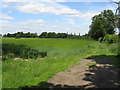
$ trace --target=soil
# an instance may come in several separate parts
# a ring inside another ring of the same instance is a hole
[[[47,83],[49,83],[48,87],[51,88],[63,88],[68,87],[77,88],[75,87],[80,88],[86,88],[84,89],[93,88],[118,88],[120,85],[120,83],[118,79],[118,73],[120,70],[117,66],[113,66],[110,61],[105,60],[101,59],[85,59],[80,62],[80,65],[76,65],[76,66],[69,67],[69,70],[65,70],[67,71],[57,73],[56,75],[48,80]],[[88,63],[96,63],[96,65],[94,66],[89,66],[85,65]]]

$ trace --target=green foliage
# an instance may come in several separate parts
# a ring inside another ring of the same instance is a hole
[[[36,59],[38,57],[42,57],[43,59],[46,55],[47,57],[47,52],[41,52],[35,49],[30,48],[25,46],[26,45],[22,45],[8,44],[2,44],[2,48],[3,56],[5,59],[6,57],[10,58],[21,57],[19,58],[30,59],[28,58],[34,59],[32,58]]]
[[[74,33],[74,36],[71,32],[71,34],[66,33],[62,33],[48,32],[43,32],[39,35],[36,34],[38,33],[29,33],[31,32],[26,33],[20,32],[18,32],[13,34],[7,33],[9,34],[4,34],[3,37],[8,37],[21,38],[39,38],[37,37],[42,38],[63,38],[76,39],[81,39],[82,37],[82,35],[81,37],[79,32],[79,35],[77,35]],[[88,35],[87,34],[83,36],[83,39],[85,36],[85,39]]]
[[[80,39],[81,37],[79,33],[79,35],[73,34],[75,35],[66,33],[62,33],[48,32],[44,32],[40,34],[39,37],[40,38],[65,38],[76,39]]]
[[[118,43],[113,43],[109,45],[108,46],[108,50],[113,53],[118,54],[118,47],[119,49]]]
[[[102,12],[100,13],[102,14],[96,15],[92,18],[92,24],[90,25],[90,29],[89,34],[91,37],[92,38],[96,40],[98,40],[101,36],[102,38],[107,34],[114,34],[115,32],[115,30],[114,30],[116,26],[115,21],[115,17],[114,13],[110,10],[105,10]]]
[[[16,32],[18,33],[9,34],[11,33],[5,34],[4,33],[3,37],[9,37],[22,38],[34,38],[38,37],[37,33],[29,33],[31,32],[26,33],[20,32]]]
[[[110,44],[113,43],[117,43],[118,41],[118,35],[112,35],[108,34],[103,38],[102,42],[106,42]]]
[[[96,63],[88,63],[85,65],[90,66],[96,66]]]
[[[20,38],[21,37],[20,34],[18,34],[14,37],[16,38]]]

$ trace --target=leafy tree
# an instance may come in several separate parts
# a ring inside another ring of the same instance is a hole
[[[56,38],[56,36],[57,36],[55,32],[49,32],[48,34],[48,38]]]
[[[29,31],[27,34],[26,32],[26,37],[29,38],[31,37],[31,35]]]
[[[7,36],[8,37],[13,37],[13,34],[8,33]]]
[[[18,34],[14,37],[17,38],[21,38],[21,36],[22,35]]]
[[[67,38],[67,34],[65,33],[58,33],[58,38]]]
[[[4,33],[3,37],[7,37],[6,33],[5,35]]]
[[[48,35],[47,32],[44,32],[40,34],[39,37],[40,38],[47,38]]]
[[[38,37],[37,33],[31,33],[30,36],[31,38],[35,38]]]
[[[101,36],[102,38],[107,34],[114,34],[115,32],[114,28],[116,27],[115,22],[115,17],[114,13],[110,10],[105,10],[102,12],[100,13],[102,14],[96,15],[92,18],[92,24],[90,25],[90,29],[89,34],[91,37],[92,38],[96,40],[98,40]]]

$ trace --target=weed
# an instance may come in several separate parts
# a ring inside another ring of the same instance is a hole
[[[96,63],[88,63],[85,65],[90,66],[96,66]]]
[[[32,58],[30,59],[37,59],[37,57],[42,57],[43,59],[46,55],[47,57],[47,52],[42,52],[32,48],[30,48],[24,45],[20,45],[10,44],[3,44],[2,46],[2,50],[3,54],[2,54],[4,58],[13,58],[18,57],[26,59]]]

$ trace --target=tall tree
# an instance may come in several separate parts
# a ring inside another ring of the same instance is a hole
[[[91,37],[92,38],[96,40],[98,40],[101,36],[102,38],[107,34],[114,34],[115,32],[114,28],[116,27],[115,22],[115,17],[114,13],[110,10],[105,10],[102,12],[100,13],[102,14],[96,15],[92,18],[92,24],[90,25],[90,29],[89,34]]]

